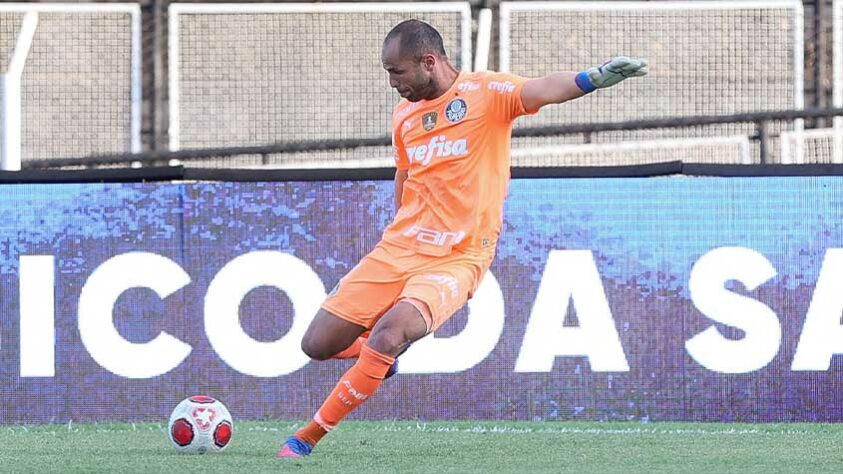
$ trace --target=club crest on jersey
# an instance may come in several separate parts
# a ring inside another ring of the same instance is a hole
[[[433,129],[437,122],[438,115],[435,111],[433,112],[429,112],[423,115],[422,120],[423,127],[425,131],[429,131]]]
[[[454,123],[461,121],[465,117],[467,113],[467,105],[465,101],[460,98],[456,98],[449,102],[445,110],[446,117],[449,122]]]

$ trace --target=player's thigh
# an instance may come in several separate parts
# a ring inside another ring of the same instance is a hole
[[[325,360],[340,352],[350,346],[366,329],[359,325],[348,321],[335,315],[324,309],[320,309],[312,321],[302,339],[301,348],[310,357],[317,360]]]
[[[380,244],[346,275],[341,279],[322,304],[322,309],[339,318],[370,330],[375,324],[390,308],[394,306],[408,276],[402,269],[400,255],[390,251]]]

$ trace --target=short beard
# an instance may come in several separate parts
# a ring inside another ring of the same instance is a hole
[[[429,97],[436,89],[436,85],[432,76],[431,76],[427,84],[423,87],[418,89],[419,93],[415,95],[416,100],[409,100],[412,102],[417,102],[421,100],[430,100],[434,97]]]

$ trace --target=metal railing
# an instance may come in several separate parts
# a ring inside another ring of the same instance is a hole
[[[641,120],[611,123],[595,123],[519,128],[513,131],[513,137],[544,137],[574,135],[582,135],[586,143],[590,142],[592,135],[600,132],[682,128],[739,123],[750,123],[755,125],[756,133],[749,138],[759,143],[761,165],[768,163],[771,136],[768,125],[772,122],[811,119],[828,119],[843,115],[843,108],[812,108],[803,110],[792,110],[713,116],[679,117]],[[94,167],[103,165],[152,166],[213,157],[218,158],[233,157],[243,155],[259,155],[265,162],[268,156],[289,153],[354,149],[364,147],[382,147],[391,146],[391,137],[385,136],[376,138],[280,142],[258,146],[241,146],[218,148],[186,149],[172,152],[161,151],[127,154],[116,154],[58,159],[25,161],[23,169],[44,169],[79,166]]]

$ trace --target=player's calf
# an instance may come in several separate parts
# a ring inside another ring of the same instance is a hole
[[[313,447],[330,431],[334,428],[350,413],[374,394],[395,362],[394,358],[388,355],[380,353],[365,344],[362,349],[358,360],[340,379],[334,389],[321,406],[311,422],[287,439],[277,456],[283,458],[293,458],[308,455]]]

